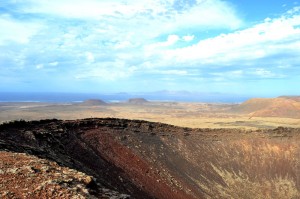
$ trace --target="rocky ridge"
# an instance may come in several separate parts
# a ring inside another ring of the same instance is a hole
[[[108,118],[104,119],[90,118],[92,119],[64,121],[60,120],[22,121],[13,122],[0,125],[0,156],[15,162],[8,164],[4,160],[1,165],[1,175],[8,175],[17,182],[22,182],[17,189],[7,187],[6,177],[0,178],[5,187],[0,187],[0,194],[21,196],[29,191],[40,196],[50,190],[53,197],[63,193],[67,196],[76,195],[88,198],[213,198],[243,198],[251,196],[255,198],[295,198],[300,197],[300,163],[299,159],[300,149],[299,145],[300,137],[300,130],[282,127],[271,130],[208,129],[193,129],[143,121]],[[52,187],[43,189],[38,193],[28,186],[27,180],[35,180],[39,182],[37,174],[41,176],[46,176],[44,180],[50,176],[51,184],[43,183]],[[23,178],[10,171],[23,173],[28,176]],[[24,167],[25,163],[17,163],[23,159],[27,161],[28,167]],[[56,172],[58,180],[53,177]]]
[[[47,198],[70,198],[77,199],[88,198],[93,199],[101,197],[102,198],[127,198],[130,196],[107,189],[95,184],[93,177],[73,169],[67,167],[59,166],[56,162],[43,159],[24,153],[17,153],[4,151],[0,151],[1,162],[0,163],[0,178],[1,180],[0,193],[1,198],[30,198],[34,199]]]

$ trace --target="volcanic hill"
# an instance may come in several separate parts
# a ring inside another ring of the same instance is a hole
[[[128,100],[128,103],[133,104],[144,104],[150,102],[143,98],[132,98]]]
[[[291,99],[295,101],[300,102],[300,96],[280,96],[279,98]]]
[[[250,117],[277,117],[296,118],[300,118],[300,97],[279,97],[277,98],[256,98],[250,99],[236,107],[233,107],[231,111],[238,113],[249,114]]]
[[[98,99],[88,99],[90,100],[86,100],[79,104],[79,105],[90,106],[96,106],[107,105],[107,103],[102,100]]]
[[[79,196],[90,198],[155,198],[162,199],[231,198],[235,199],[248,198],[265,199],[300,198],[300,129],[285,128],[281,127],[271,130],[208,129],[193,129],[137,120],[115,119],[111,118],[103,119],[89,118],[91,119],[62,121],[64,120],[18,121],[0,124],[0,185],[1,198],[20,197],[40,198],[46,196],[56,198],[73,198]],[[31,182],[36,182],[37,186],[30,186]]]

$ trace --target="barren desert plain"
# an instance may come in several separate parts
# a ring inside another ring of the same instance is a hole
[[[87,100],[81,103],[50,103],[28,102],[0,102],[0,123],[15,120],[30,120],[49,119],[53,118],[65,120],[70,120],[88,118],[119,118],[141,120],[164,123],[182,127],[199,128],[235,128],[256,129],[275,128],[279,126],[300,128],[300,115],[299,102],[281,97],[280,98],[258,99],[251,99],[246,102],[239,104],[187,102],[171,102],[149,101],[137,98],[134,102],[127,101],[115,103],[106,103],[101,100]],[[295,106],[290,108],[291,105]]]

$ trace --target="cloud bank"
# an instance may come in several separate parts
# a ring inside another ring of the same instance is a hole
[[[36,83],[46,79],[50,82],[62,82],[65,86],[65,90],[77,88],[88,89],[95,92],[99,87],[93,88],[89,85],[100,85],[108,90],[123,90],[119,87],[135,90],[143,89],[133,85],[145,86],[152,83],[152,90],[159,89],[163,87],[173,89],[189,89],[193,90],[210,89],[222,90],[224,86],[240,84],[244,81],[250,81],[268,79],[279,81],[286,78],[295,79],[299,77],[300,29],[300,7],[295,7],[274,18],[267,17],[259,23],[248,24],[243,20],[235,6],[229,2],[218,0],[191,0],[187,1],[179,0],[113,0],[109,1],[95,0],[52,0],[34,1],[10,0],[0,6],[1,11],[0,20],[1,33],[0,38],[0,48],[2,53],[0,57],[0,77],[11,76],[1,83],[8,83],[21,86],[23,81]],[[72,88],[71,84],[82,86]],[[210,83],[211,88],[203,86]],[[50,88],[41,83],[41,87]],[[236,86],[237,91],[242,88]],[[32,86],[29,82],[28,89]]]

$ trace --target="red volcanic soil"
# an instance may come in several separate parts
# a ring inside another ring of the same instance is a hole
[[[247,101],[238,106],[233,108],[232,111],[236,112],[241,113],[249,114],[250,116],[265,117],[281,117],[296,118],[300,118],[300,102],[299,102],[297,97],[280,97],[278,98],[254,98]]]
[[[209,198],[271,198],[300,198],[300,129],[280,128],[272,130],[205,129],[196,129],[184,128],[158,123],[107,118],[109,119],[89,119],[68,121],[54,120],[30,121],[32,122],[18,121],[0,125],[0,157],[13,156],[19,152],[28,154],[22,156],[51,162],[66,172],[55,172],[57,177],[61,179],[70,168],[74,175],[79,171],[82,175],[81,179],[91,179],[87,181],[81,181],[74,177],[73,181],[81,184],[82,189],[77,193],[88,194],[84,197],[106,198],[103,193],[119,198],[172,198],[176,199]],[[10,186],[0,186],[0,194],[5,191],[19,196],[32,189],[27,183],[31,178],[35,179],[34,174],[26,178],[9,173],[15,182],[22,182],[18,190]],[[10,158],[11,164],[0,164],[0,175],[9,170],[16,169],[23,172],[22,159],[18,158]],[[63,190],[57,189],[51,194],[77,194],[71,191],[74,183],[66,183],[62,182],[59,186],[65,185]],[[45,176],[38,165],[33,165],[32,173],[36,167]],[[5,184],[7,179],[2,177],[0,180],[0,184]]]
[[[282,98],[294,100],[295,101],[300,102],[300,96],[281,96],[277,98]]]
[[[61,167],[55,162],[44,159],[38,158],[34,156],[22,153],[17,153],[2,151],[0,151],[0,155],[1,159],[0,164],[0,177],[1,181],[0,194],[1,198],[33,198],[37,199],[44,198],[74,198],[75,195],[78,198],[96,198],[96,196],[89,193],[93,191],[90,186],[94,184],[93,178],[81,172],[65,167]],[[102,192],[100,197],[109,198],[108,194]],[[117,196],[121,194],[113,194]],[[100,196],[99,192],[98,196]]]

